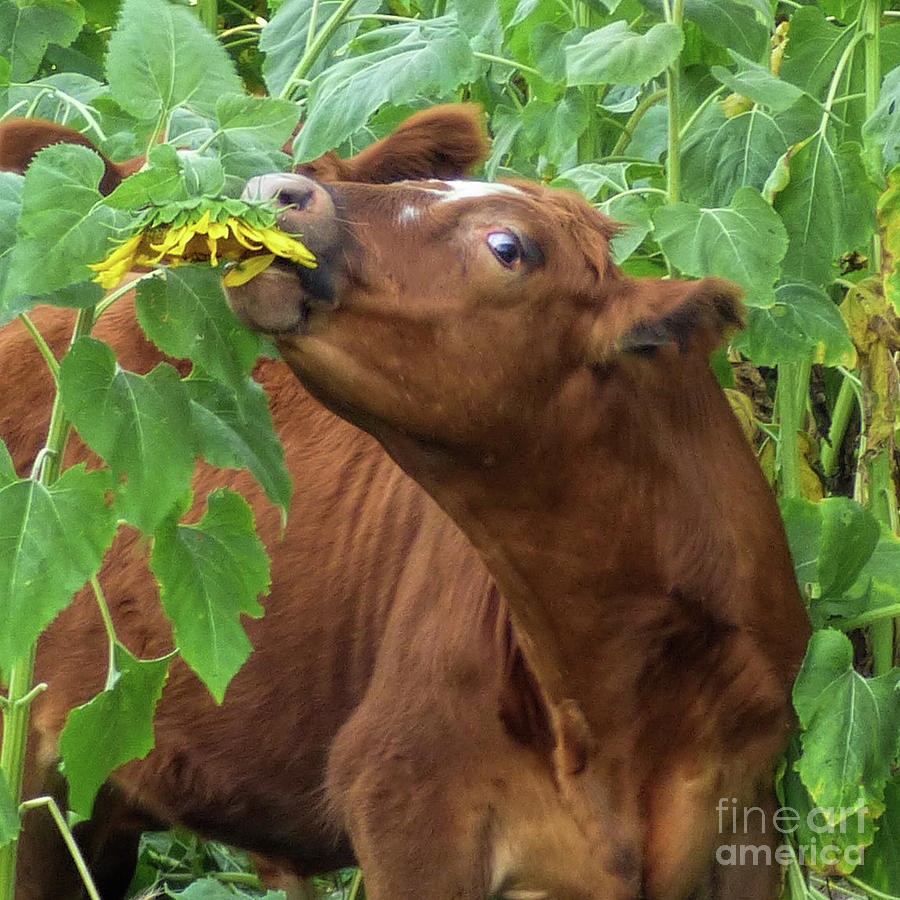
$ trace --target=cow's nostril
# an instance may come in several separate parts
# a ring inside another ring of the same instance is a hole
[[[280,188],[274,198],[277,205],[283,207],[289,207],[300,210],[307,208],[310,204],[314,195],[314,190],[311,184],[298,184]]]
[[[280,173],[253,177],[247,184],[243,192],[243,198],[249,200],[273,200],[279,207],[303,210],[313,205],[317,189],[316,183],[301,175]]]

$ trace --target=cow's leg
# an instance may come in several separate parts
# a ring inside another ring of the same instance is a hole
[[[461,783],[455,774],[467,770],[477,779],[477,767],[468,765],[465,744],[426,712],[408,713],[408,718],[380,705],[365,703],[340,731],[330,753],[328,779],[329,801],[342,820],[364,875],[367,900],[483,900],[488,896],[489,862],[486,858],[488,810],[475,810],[465,798],[476,785]]]

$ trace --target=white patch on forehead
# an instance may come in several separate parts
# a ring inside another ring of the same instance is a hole
[[[436,189],[435,193],[439,194],[443,202],[451,202],[462,199],[477,198],[482,198],[504,194],[509,195],[521,195],[521,191],[517,188],[507,184],[460,180],[443,182],[448,186],[446,190]]]
[[[407,204],[402,208],[397,217],[397,222],[401,225],[411,223],[417,220],[419,216],[419,212],[417,208],[411,204]]]

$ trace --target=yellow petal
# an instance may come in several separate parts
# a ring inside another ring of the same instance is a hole
[[[264,254],[250,257],[235,265],[224,275],[223,282],[225,286],[233,287],[241,285],[247,282],[270,266],[276,258],[274,254]]]

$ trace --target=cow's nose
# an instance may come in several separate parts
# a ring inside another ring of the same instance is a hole
[[[276,206],[286,211],[293,210],[311,214],[330,213],[333,209],[330,197],[321,185],[300,174],[281,173],[257,176],[249,180],[242,193],[243,200],[273,200]]]

